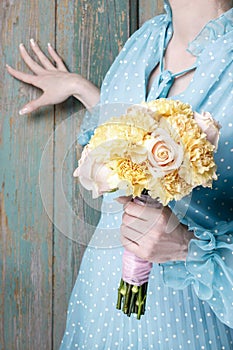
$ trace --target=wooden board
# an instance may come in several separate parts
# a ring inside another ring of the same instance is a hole
[[[54,336],[54,343],[56,349],[64,331],[66,312],[69,297],[76,278],[82,255],[98,221],[100,213],[100,200],[92,201],[89,193],[85,193],[85,197],[79,192],[79,188],[72,177],[72,172],[77,165],[77,152],[80,156],[81,148],[75,143],[81,120],[84,116],[83,107],[76,101],[71,99],[56,109],[55,159],[55,193],[54,218],[56,226],[54,240]],[[125,0],[120,2],[109,0],[91,1],[77,0],[72,2],[60,0],[57,6],[57,48],[71,71],[78,73],[94,82],[96,85],[100,86],[103,78],[111,64],[130,34],[130,30],[137,30],[133,28],[129,18],[130,9],[129,2]],[[63,219],[60,213],[64,213]]]
[[[37,91],[11,78],[5,71],[4,66],[1,68],[0,85],[1,107],[1,145],[0,156],[1,170],[0,177],[1,187],[0,204],[1,215],[0,238],[1,273],[0,280],[0,350],[31,349],[51,349],[52,317],[52,225],[45,212],[42,204],[38,180],[40,161],[44,146],[53,127],[53,107],[37,113],[30,117],[23,117],[18,114],[20,108],[27,101],[39,95]],[[54,14],[55,1],[12,1],[2,1],[0,10],[1,34],[1,45],[0,58],[1,64],[7,63],[22,70],[29,71],[19,57],[18,46],[21,41],[28,47],[30,37],[43,41],[52,40],[54,36],[55,21]],[[49,150],[49,160],[46,169],[48,175],[47,180],[49,205],[53,206],[53,191],[49,191],[53,186],[53,148]]]
[[[164,4],[163,0],[159,0],[155,1],[151,0],[139,0],[139,24],[140,26],[147,20],[159,14],[163,13],[163,8]]]

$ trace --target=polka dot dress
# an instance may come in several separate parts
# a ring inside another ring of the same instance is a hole
[[[129,318],[115,309],[118,284],[121,277],[121,268],[122,248],[119,241],[119,230],[121,222],[122,206],[114,200],[114,194],[104,195],[102,215],[95,233],[85,253],[77,280],[70,299],[67,316],[67,324],[60,350],[70,349],[103,350],[176,350],[180,349],[201,350],[233,350],[233,178],[232,174],[233,160],[233,103],[232,64],[233,10],[231,9],[216,20],[209,22],[201,32],[189,46],[189,50],[197,57],[194,77],[187,89],[183,93],[172,97],[191,104],[196,111],[209,111],[222,125],[219,147],[215,157],[218,168],[218,180],[214,182],[213,189],[198,188],[189,196],[183,200],[170,205],[180,221],[189,227],[195,234],[197,239],[191,240],[186,262],[170,262],[160,265],[154,264],[150,277],[146,312],[139,322],[134,316]],[[170,9],[166,3],[167,14],[159,16],[147,22],[130,38],[110,69],[103,83],[101,97],[102,103],[109,106],[110,115],[115,103],[128,104],[158,98],[158,88],[156,80],[147,97],[146,86],[151,72],[158,62],[172,34],[171,17]],[[97,112],[91,120],[87,116],[83,124],[79,142],[85,144],[90,136],[90,130],[97,121]]]

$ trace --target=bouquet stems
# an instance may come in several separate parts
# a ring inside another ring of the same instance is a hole
[[[133,285],[126,282],[122,279],[121,278],[120,284],[118,290],[118,295],[117,304],[116,308],[123,311],[128,317],[130,317],[132,313],[137,315],[137,316],[138,321],[145,312],[146,300],[148,282],[146,282],[140,286]]]
[[[116,308],[123,311],[129,318],[132,313],[137,315],[137,319],[140,320],[141,316],[144,315],[145,311],[149,275],[152,267],[152,263],[144,260],[138,257],[131,252],[125,249],[123,255],[122,277],[120,283],[118,290],[118,295]],[[151,198],[148,194],[148,190],[144,189],[140,197],[137,197],[138,200],[143,203],[147,203],[148,206],[154,206],[155,204],[161,206],[156,200]]]

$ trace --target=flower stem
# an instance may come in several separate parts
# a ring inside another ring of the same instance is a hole
[[[145,311],[146,294],[147,292],[147,283],[145,283],[139,288],[139,292],[137,300],[138,305],[137,318],[138,319],[140,319],[141,315],[143,315]]]
[[[137,315],[137,319],[139,320],[141,316],[145,313],[145,310],[146,298],[148,281],[141,286],[135,286],[123,281],[123,279],[121,279],[120,284],[118,290],[118,295],[116,308],[123,311],[129,318],[133,312],[135,314]]]
[[[130,303],[132,292],[132,290],[131,292],[133,286],[128,284],[127,285],[127,289],[126,294],[124,299],[123,308],[123,312],[128,315],[130,316],[129,309]]]
[[[125,294],[126,290],[124,287],[124,283],[123,279],[121,279],[120,284],[118,290],[118,296],[116,308],[120,310],[121,308],[122,299]]]

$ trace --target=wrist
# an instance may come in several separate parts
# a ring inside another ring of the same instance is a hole
[[[72,91],[71,95],[72,95],[76,98],[89,110],[95,106],[99,101],[100,95],[100,89],[88,80],[82,77],[81,75],[72,73],[71,76],[71,91]]]

